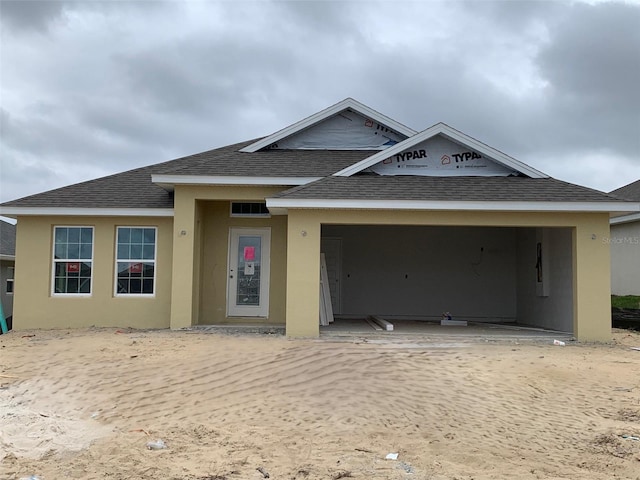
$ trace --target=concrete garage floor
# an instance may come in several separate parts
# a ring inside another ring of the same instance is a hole
[[[470,323],[466,326],[441,326],[438,322],[407,320],[388,320],[395,326],[393,331],[377,331],[364,319],[336,319],[332,324],[320,327],[320,337],[360,337],[385,338],[409,336],[425,339],[454,338],[469,340],[517,340],[550,343],[555,339],[567,342],[573,340],[573,334],[523,326],[499,324],[479,323]]]
[[[514,325],[479,323],[471,323],[467,326],[441,326],[438,322],[407,320],[392,320],[394,331],[377,331],[364,319],[351,319],[337,318],[331,325],[320,327],[320,340],[324,339],[336,341],[351,341],[355,339],[367,339],[368,343],[407,342],[414,343],[465,342],[519,342],[550,343],[555,339],[567,342],[573,341],[573,334],[542,329]],[[285,325],[245,324],[220,324],[216,325],[197,325],[184,329],[202,333],[214,333],[232,335],[285,335]]]

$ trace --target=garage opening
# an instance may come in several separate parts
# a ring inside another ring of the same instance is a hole
[[[370,316],[379,316],[394,322],[410,321],[439,322],[446,311],[455,319],[476,323],[527,326],[569,333],[573,332],[573,289],[572,228],[409,226],[377,225],[322,225],[321,250],[325,255],[333,313],[337,319],[364,319]]]

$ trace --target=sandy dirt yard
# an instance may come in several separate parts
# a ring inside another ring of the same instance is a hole
[[[228,480],[245,479],[421,479],[446,480],[523,479],[640,479],[640,363],[640,334],[616,329],[613,344],[553,346],[548,339],[532,342],[445,337],[325,338],[318,340],[291,340],[275,335],[233,335],[216,333],[87,329],[83,330],[19,331],[0,336],[0,479],[22,479],[36,474],[41,480],[80,479]],[[146,443],[162,440],[167,448],[150,451]],[[388,453],[398,453],[397,460],[385,459]]]

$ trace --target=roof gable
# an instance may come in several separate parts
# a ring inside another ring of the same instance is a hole
[[[251,153],[264,149],[293,149],[374,150],[383,149],[416,134],[417,132],[362,104],[350,97],[340,102],[277,132],[245,147],[239,151]]]
[[[609,193],[628,200],[636,201],[640,201],[640,179],[636,181],[614,190]]]
[[[547,175],[449,126],[443,123],[439,123],[385,150],[375,154],[362,161],[335,173],[334,176],[350,176],[369,168],[375,172],[384,175],[460,176],[504,176],[518,173],[533,178],[547,178]]]

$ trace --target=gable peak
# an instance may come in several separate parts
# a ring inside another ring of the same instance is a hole
[[[356,126],[361,130],[357,135],[362,135],[364,131],[360,124],[364,124],[368,128],[374,128],[386,133],[390,133],[392,138],[388,138],[389,144],[394,144],[416,134],[417,132],[349,97],[343,100],[245,147],[239,151],[251,153],[264,149],[279,147],[279,142],[283,142],[284,148],[337,149],[376,149],[385,148],[378,138],[377,142],[364,141],[360,147],[356,144],[351,145],[343,139],[335,138],[327,140],[327,144],[323,145],[323,138],[332,133],[353,139],[354,134],[345,131],[345,125],[340,125],[338,118],[347,114],[353,114],[346,121],[355,121],[352,126]],[[298,135],[298,142],[285,141]],[[316,135],[309,134],[313,129],[317,130]],[[304,134],[307,138],[300,141]],[[313,141],[308,137],[314,136]]]

